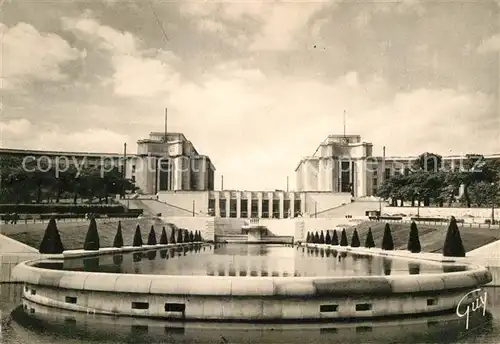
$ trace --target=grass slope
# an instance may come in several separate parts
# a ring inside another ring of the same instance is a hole
[[[1,225],[2,234],[34,248],[38,249],[43,237],[47,224],[36,223],[34,224]],[[58,228],[65,250],[74,249],[83,249],[85,238],[89,225],[89,221],[75,223],[61,222],[57,223]],[[161,234],[162,226],[165,224],[159,220],[145,219],[126,219],[121,221],[123,237],[125,246],[131,246],[133,242],[133,237],[137,223],[140,225],[143,241],[146,242],[151,226],[154,225],[158,241]],[[97,226],[101,247],[112,247],[118,224],[118,220],[97,220]],[[168,238],[170,238],[169,226],[166,227]]]
[[[461,236],[466,252],[468,252],[494,241],[500,239],[500,231],[491,229],[472,227],[459,227]],[[426,225],[417,223],[422,250],[424,252],[431,252],[442,253],[445,238],[447,229],[447,226]],[[376,247],[380,247],[382,240],[384,230],[385,222],[367,221],[356,225],[362,246],[364,244],[369,227],[371,227]],[[390,223],[391,230],[394,242],[395,249],[407,249],[407,245],[410,228],[410,223]]]

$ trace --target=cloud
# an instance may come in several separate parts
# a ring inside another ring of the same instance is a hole
[[[500,34],[497,34],[483,41],[478,47],[477,51],[480,53],[486,53],[491,52],[500,51]]]
[[[116,95],[128,97],[153,97],[159,94],[167,92],[178,83],[179,75],[171,64],[177,59],[171,52],[160,49],[148,49],[142,48],[142,44],[138,37],[127,31],[119,31],[109,26],[101,24],[98,20],[92,18],[92,12],[88,11],[76,18],[62,18],[64,29],[72,32],[80,39],[107,52],[111,55],[110,59],[113,71],[109,79],[104,79],[103,85],[111,84]]]
[[[295,49],[303,34],[302,30],[306,28],[311,17],[332,4],[326,1],[307,2],[261,1],[259,2],[186,2],[181,5],[181,14],[194,20],[200,31],[222,35],[223,40],[230,44],[256,51],[279,50]],[[258,30],[247,30],[257,24],[261,28]]]
[[[21,87],[25,82],[40,81],[60,81],[68,79],[68,75],[63,72],[61,68],[67,63],[74,61],[83,57],[82,53],[69,45],[66,41],[56,34],[50,33],[41,33],[34,26],[21,22],[10,28],[0,22],[0,33],[2,36],[2,41],[0,59],[1,72],[4,88]]]
[[[22,118],[20,119],[16,119],[5,122],[0,122],[0,131],[2,138],[4,135],[8,136],[13,135],[20,136],[28,133],[32,128],[32,123],[27,120]]]

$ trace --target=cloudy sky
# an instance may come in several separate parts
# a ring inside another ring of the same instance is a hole
[[[120,152],[125,141],[135,151],[137,139],[146,137],[150,131],[163,131],[164,107],[169,107],[169,129],[184,133],[200,152],[211,157],[216,167],[217,183],[223,173],[225,188],[258,189],[286,188],[286,175],[294,186],[294,170],[301,157],[313,154],[318,144],[329,134],[343,134],[343,111],[347,110],[347,131],[373,143],[377,155],[385,144],[388,155],[407,155],[430,151],[442,154],[500,153],[499,70],[500,30],[497,4],[492,1],[447,2],[406,0],[397,2],[349,1],[342,2],[296,1],[161,2],[156,0],[42,1],[4,0],[0,19],[2,103],[0,125],[2,147],[74,151]],[[158,20],[167,34],[164,38]]]

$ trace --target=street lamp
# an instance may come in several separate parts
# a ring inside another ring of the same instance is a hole
[[[497,183],[493,182],[491,184],[493,190],[492,193],[492,205],[491,220],[491,224],[494,225],[495,223],[495,218],[494,214],[495,208],[495,202],[497,194],[496,184]]]
[[[416,192],[417,200],[417,218],[419,218],[420,202],[420,192]]]

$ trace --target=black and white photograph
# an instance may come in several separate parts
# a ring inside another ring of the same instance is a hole
[[[370,343],[498,344],[500,338],[500,0],[0,0],[0,341],[7,344],[148,343],[185,344],[291,344]]]

